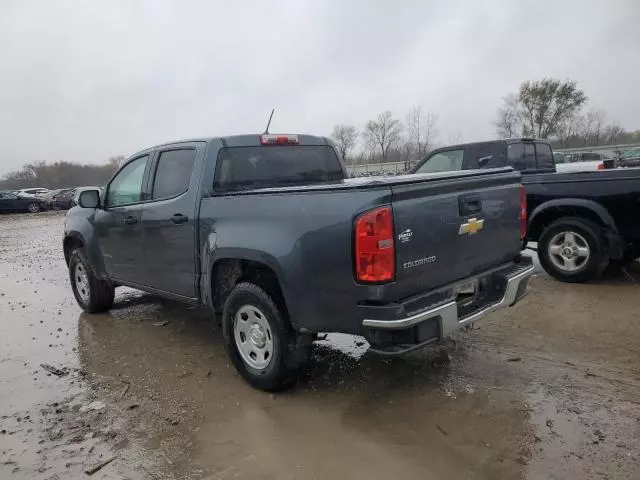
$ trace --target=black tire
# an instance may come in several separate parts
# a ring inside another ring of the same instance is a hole
[[[27,210],[31,213],[36,213],[40,211],[41,209],[40,205],[36,202],[32,202],[34,203],[30,203],[27,207]]]
[[[548,274],[560,281],[570,283],[581,283],[598,278],[609,264],[609,258],[604,251],[604,239],[599,226],[590,220],[578,217],[568,217],[558,219],[545,228],[539,239],[538,246],[538,255],[541,265]],[[581,237],[586,241],[589,249],[589,257],[577,270],[571,271],[560,269],[552,259],[549,249],[553,238],[564,232],[571,232]]]
[[[115,288],[110,282],[97,278],[83,250],[79,248],[73,250],[69,257],[69,272],[72,289],[77,302],[82,309],[89,313],[98,313],[107,311],[112,307],[114,300]],[[86,285],[82,285],[77,279],[78,269],[78,264],[86,274]]]
[[[309,345],[303,342],[305,336],[298,335],[291,327],[287,319],[287,314],[281,306],[283,302],[274,295],[270,295],[261,287],[252,283],[244,282],[236,285],[227,298],[224,304],[222,319],[225,346],[232,362],[240,375],[254,387],[261,390],[273,392],[290,387],[297,381],[297,374],[299,370],[308,360],[309,352]],[[257,369],[244,360],[237,343],[235,328],[238,314],[246,307],[256,308],[268,326],[268,332],[269,338],[272,343],[272,351],[268,364],[263,368]]]

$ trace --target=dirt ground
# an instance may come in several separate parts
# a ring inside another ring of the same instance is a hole
[[[437,347],[392,361],[366,352],[360,338],[336,335],[316,345],[313,365],[294,390],[273,396],[252,389],[237,376],[224,351],[219,330],[209,311],[183,306],[130,290],[118,291],[114,310],[104,315],[83,315],[73,299],[61,251],[63,213],[0,216],[0,479],[60,479],[93,477],[103,479],[493,479],[639,479],[640,470],[640,264],[624,271],[612,270],[601,282],[584,285],[560,284],[541,273],[532,280],[530,295],[520,304],[482,320],[476,327]]]

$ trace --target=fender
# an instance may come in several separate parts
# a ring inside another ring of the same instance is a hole
[[[92,223],[93,219],[94,211],[88,214],[81,214],[82,210],[77,212],[75,211],[70,215],[68,214],[65,220],[64,235],[63,243],[67,238],[72,238],[81,242],[84,246],[85,252],[97,277],[102,279],[106,279],[106,272],[102,256],[97,239],[96,239]]]
[[[211,274],[215,263],[221,260],[245,260],[260,263],[268,267],[276,274],[287,304],[289,298],[286,278],[281,263],[272,255],[265,252],[249,248],[237,247],[218,247],[214,244],[207,242],[202,257],[202,266],[200,287],[201,295],[201,303],[209,306],[213,306],[213,301],[211,291]]]
[[[606,227],[614,234],[618,234],[618,229],[614,219],[604,206],[594,201],[580,198],[562,198],[558,199],[550,200],[539,205],[533,210],[529,217],[528,223],[533,224],[540,215],[552,208],[557,207],[577,207],[589,209],[598,216]]]

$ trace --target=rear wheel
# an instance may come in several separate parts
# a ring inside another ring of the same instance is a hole
[[[36,213],[40,211],[40,206],[38,203],[34,202],[32,203],[30,203],[27,208],[30,213]]]
[[[558,280],[571,283],[581,283],[598,277],[609,263],[609,258],[603,252],[604,241],[599,226],[589,220],[577,217],[557,219],[545,229],[539,239],[538,252],[540,262],[546,272]]]
[[[82,309],[89,313],[97,313],[109,310],[113,306],[115,289],[113,285],[109,282],[96,277],[83,250],[80,248],[72,251],[69,257],[69,272],[72,289],[77,302]]]
[[[235,286],[225,302],[222,317],[225,345],[231,360],[241,376],[256,388],[267,391],[276,391],[289,387],[296,381],[298,370],[305,364],[308,357],[308,345],[303,345],[303,338],[293,331],[286,319],[286,312],[280,307],[282,303],[264,290],[261,286],[246,281]]]

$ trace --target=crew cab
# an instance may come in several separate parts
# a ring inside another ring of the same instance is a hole
[[[448,336],[498,308],[513,305],[524,296],[533,265],[520,248],[526,224],[524,198],[519,173],[510,168],[379,178],[349,179],[334,146],[327,138],[305,135],[276,135],[264,134],[212,138],[163,144],[141,151],[128,159],[100,193],[96,188],[83,191],[65,220],[63,249],[75,298],[86,312],[101,312],[113,307],[115,287],[128,286],[185,303],[209,307],[221,323],[226,347],[238,372],[256,388],[273,391],[289,385],[308,357],[316,333],[339,332],[365,336],[373,349],[386,354],[401,354]]]
[[[511,166],[523,174],[522,181],[526,189],[528,214],[527,242],[538,242],[537,250],[541,265],[552,277],[565,282],[583,282],[597,278],[611,262],[630,262],[640,257],[640,223],[637,219],[640,202],[640,169],[602,169],[597,171],[557,172],[550,144],[544,140],[521,138],[447,146],[431,152],[413,168],[412,173],[453,171]]]

